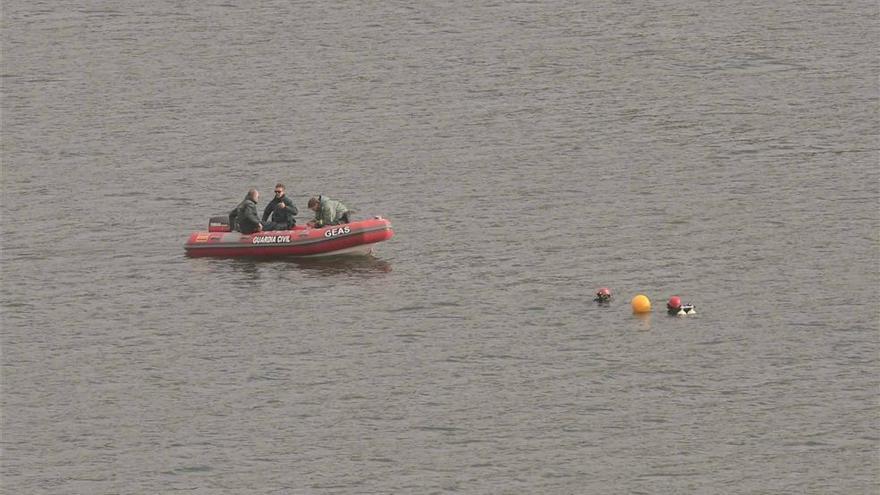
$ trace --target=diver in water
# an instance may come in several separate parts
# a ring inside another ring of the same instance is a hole
[[[692,304],[685,304],[681,302],[681,298],[678,296],[672,296],[667,303],[667,311],[669,315],[676,315],[680,316],[689,315],[695,314],[695,306]]]
[[[598,290],[594,299],[595,302],[602,303],[609,303],[612,298],[612,294],[610,289],[602,287]]]

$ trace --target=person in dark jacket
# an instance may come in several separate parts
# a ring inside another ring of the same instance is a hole
[[[285,186],[279,182],[275,187],[275,196],[267,205],[264,210],[262,217],[263,231],[282,230],[288,230],[295,226],[296,221],[295,216],[299,213],[293,202],[285,193]],[[271,214],[271,223],[267,222]]]
[[[259,198],[259,193],[255,188],[248,191],[244,200],[234,209],[229,213],[229,224],[231,230],[237,230],[245,234],[250,234],[262,230],[262,226],[257,211],[256,204]]]

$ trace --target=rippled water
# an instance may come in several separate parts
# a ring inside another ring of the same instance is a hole
[[[437,4],[390,2],[27,2],[12,0],[2,11],[2,490],[6,493],[875,493],[878,489],[878,289],[880,285],[880,168],[878,164],[878,9],[874,2],[448,2]],[[237,203],[250,186],[267,193],[278,180],[286,183],[302,212],[308,196],[323,192],[361,211],[391,218],[397,234],[371,258],[312,262],[262,262],[184,258],[185,237]],[[673,293],[698,306],[695,318],[670,318],[660,310]],[[634,318],[627,301],[639,292],[654,300],[654,314]],[[596,307],[591,295],[605,285],[618,295],[609,307]]]

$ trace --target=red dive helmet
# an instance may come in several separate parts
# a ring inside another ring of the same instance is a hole
[[[668,300],[667,307],[669,309],[677,309],[681,308],[682,305],[681,300],[679,296],[673,296]]]

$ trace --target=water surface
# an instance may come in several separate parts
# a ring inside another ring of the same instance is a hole
[[[106,1],[5,2],[2,20],[2,484],[6,493],[872,493],[877,491],[878,289],[878,11],[874,2],[666,2],[587,5],[580,2],[263,2],[259,4]],[[188,234],[234,206],[251,186],[267,195],[277,180],[285,183],[302,212],[309,196],[321,193],[392,221],[397,235],[369,258],[334,263],[185,259],[182,246]],[[697,305],[697,317],[667,318],[661,306],[673,294]],[[633,317],[627,301],[638,292],[650,296],[656,310],[646,318]],[[605,285],[617,295],[610,307],[595,306],[591,295]]]

